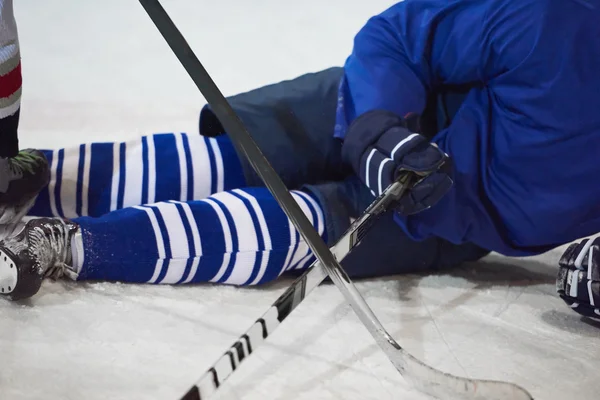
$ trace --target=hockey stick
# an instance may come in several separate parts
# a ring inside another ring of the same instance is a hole
[[[196,382],[180,400],[205,400],[215,394],[218,389],[239,367],[242,362],[258,348],[308,295],[326,279],[327,273],[321,263],[317,261],[298,278],[291,285],[269,308]],[[511,383],[457,377],[432,368],[423,363],[398,346],[399,358],[404,358],[405,367],[402,373],[425,392],[439,399],[533,400],[533,398],[523,389]],[[374,223],[402,194],[406,187],[406,183],[396,182],[370,205],[360,218],[355,221],[331,249],[340,261],[359,243]]]
[[[172,50],[206,99],[236,145],[246,157],[312,251],[333,282],[346,298],[361,321],[399,372],[422,390],[441,399],[455,398],[524,400],[533,398],[523,389],[513,384],[500,382],[471,380],[450,375],[427,366],[407,353],[387,332],[340,265],[333,254],[318,234],[293,198],[284,184],[264,156],[240,120],[191,49],[158,0],[140,0],[140,2]],[[189,399],[200,398],[200,392],[192,389]],[[484,389],[491,389],[489,393]]]

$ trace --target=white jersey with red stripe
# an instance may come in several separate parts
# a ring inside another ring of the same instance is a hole
[[[20,54],[17,27],[14,15],[13,4],[13,0],[0,0],[0,129],[5,130],[15,130],[15,132],[0,132],[3,137],[16,135],[17,124],[15,120],[7,123],[6,119],[12,119],[17,118],[21,100],[21,83],[22,85]]]

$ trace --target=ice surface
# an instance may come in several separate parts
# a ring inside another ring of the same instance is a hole
[[[163,287],[101,283],[97,284],[45,283],[38,297],[23,306],[0,301],[0,399],[177,399],[291,282],[283,281],[257,290],[215,286]],[[414,355],[443,370],[472,377],[511,380],[527,387],[538,399],[597,399],[600,388],[600,327],[580,319],[556,297],[554,287],[555,265],[560,249],[543,256],[525,260],[490,256],[484,261],[443,275],[402,277],[361,282],[359,288],[391,334]],[[198,109],[205,103],[136,0],[31,0],[16,2],[25,77],[21,135],[21,145],[48,148],[94,140],[122,139],[158,131],[195,131]],[[353,35],[369,16],[390,5],[391,1],[305,0],[213,0],[172,0],[164,4],[226,95],[342,63],[351,48]],[[409,391],[332,284],[318,288],[223,387],[218,399],[271,400],[324,399],[424,399],[423,395]]]

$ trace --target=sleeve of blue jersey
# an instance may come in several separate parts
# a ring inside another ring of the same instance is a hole
[[[340,93],[336,121],[336,137],[343,138],[353,119],[366,112],[379,109],[391,111],[402,117],[410,113],[420,114],[424,109],[428,92],[441,84],[464,84],[486,81],[502,67],[494,65],[487,32],[495,22],[487,17],[492,1],[438,0],[405,0],[391,7],[382,13],[371,18],[355,37],[353,49],[344,66],[344,76],[340,86]]]
[[[505,71],[508,57],[520,58],[519,51],[502,52],[502,46],[521,41],[530,33],[536,6],[532,0],[485,0],[479,1],[457,0],[404,0],[369,20],[356,36],[353,49],[344,66],[344,76],[340,83],[334,136],[343,139],[357,117],[373,110],[388,110],[401,117],[412,113],[422,114],[429,93],[443,85],[485,85]],[[476,170],[462,171],[456,179],[454,187],[445,199],[432,208],[407,221],[403,219],[399,223],[414,239],[423,239],[432,235],[439,236],[456,243],[473,240],[484,247],[505,253],[528,253],[513,248],[498,227],[492,215],[487,212],[484,202],[470,185],[479,181]],[[435,142],[454,159],[460,157],[464,165],[471,165],[468,159],[479,155],[469,153],[453,154],[444,144]],[[451,136],[453,132],[479,128],[455,120],[445,134]],[[484,238],[473,238],[473,226],[486,227],[475,231],[489,234]],[[353,131],[353,136],[361,136],[360,132]]]

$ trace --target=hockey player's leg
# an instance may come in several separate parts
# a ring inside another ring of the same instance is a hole
[[[173,201],[120,209],[97,218],[83,217],[69,221],[57,218],[38,218],[31,220],[17,236],[0,242],[0,292],[13,300],[32,296],[38,291],[44,277],[65,274],[75,279],[174,284],[196,282],[209,282],[239,285],[253,285],[270,281],[289,270],[306,268],[310,260],[309,249],[266,188],[251,188],[218,193],[200,201],[182,202]],[[315,197],[305,192],[293,191],[294,197],[319,232],[326,236],[324,214]]]
[[[121,208],[169,200],[179,200],[184,201],[205,198],[213,193],[245,186],[241,165],[232,144],[227,137],[207,138],[195,135],[165,133],[145,136],[124,142],[83,144],[58,150],[48,150],[44,152],[50,163],[50,182],[42,191],[29,215],[74,218],[82,216],[99,216]]]
[[[343,179],[352,173],[350,166],[343,163],[341,156],[341,141],[333,136],[337,103],[337,91],[343,71],[339,68],[330,68],[325,70],[307,74],[288,80],[269,85],[230,97],[228,101],[249,131],[258,146],[288,188],[296,189],[305,184],[336,181]],[[209,106],[205,106],[200,113],[199,126],[200,134],[209,137],[218,137],[227,133]],[[248,186],[264,186],[263,182],[258,176],[244,155],[240,154],[240,158]]]
[[[44,276],[65,274],[75,279],[173,284],[207,282],[241,285],[252,285],[268,282],[287,272],[301,271],[310,266],[315,257],[266,188],[247,188],[218,193],[203,200],[187,202],[169,201],[117,210],[99,217],[81,217],[70,221],[57,218],[39,218],[31,220],[17,236],[0,242],[0,292],[14,299],[32,296],[38,291]],[[416,242],[410,240],[394,222],[391,213],[382,218],[342,264],[352,277],[372,277],[427,270],[454,265],[480,258],[488,252],[471,245],[456,246],[438,239]],[[327,243],[334,243],[348,227],[352,218],[358,216],[372,199],[368,189],[354,177],[339,182],[304,186],[302,191],[293,191],[293,196]]]
[[[14,14],[13,0],[0,1],[0,77],[0,217],[0,224],[12,224],[18,222],[27,212],[32,205],[38,193],[48,183],[48,163],[41,152],[30,149],[19,151],[19,138],[18,131],[20,116],[22,80],[20,50],[18,32]]]

